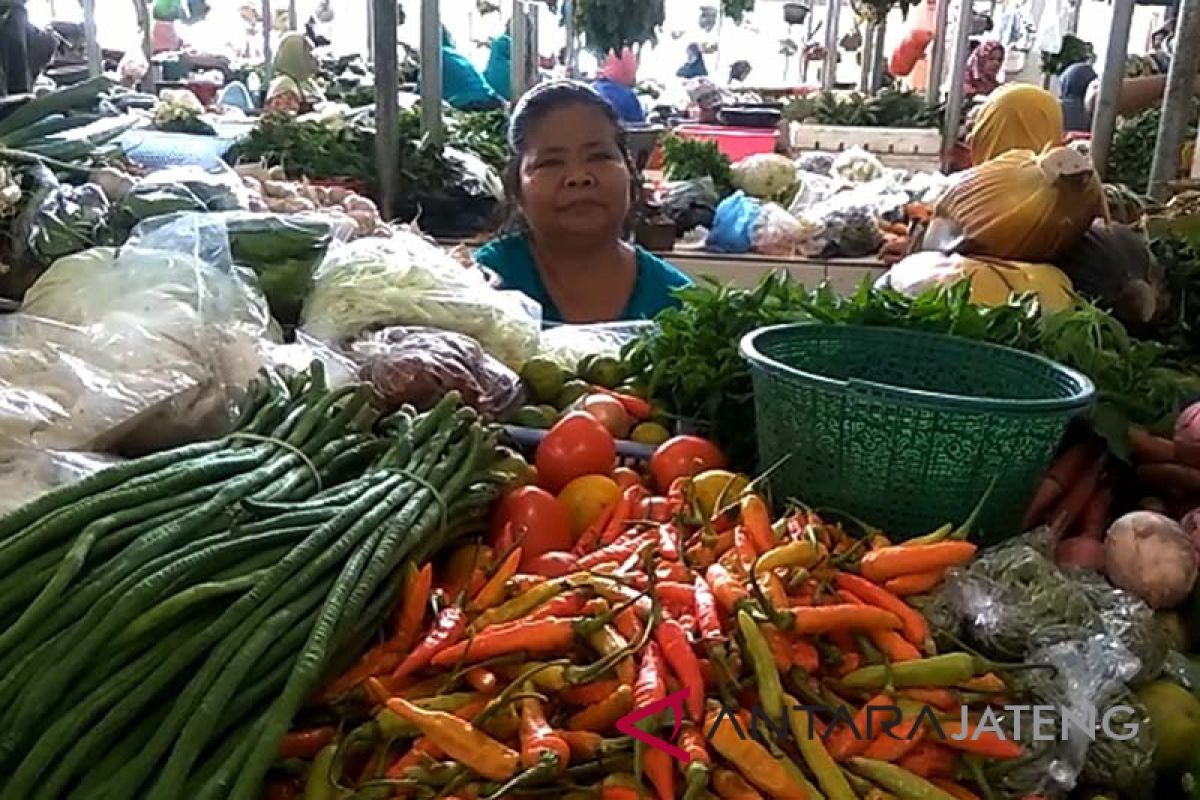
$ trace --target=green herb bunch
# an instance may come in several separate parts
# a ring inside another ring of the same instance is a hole
[[[1095,59],[1096,55],[1092,44],[1071,34],[1067,34],[1062,37],[1061,50],[1057,53],[1042,53],[1042,72],[1047,75],[1057,76],[1062,74],[1068,68],[1077,63],[1089,63]]]
[[[754,9],[755,5],[755,0],[721,0],[721,9],[723,15],[739,25],[743,22],[746,14]]]
[[[299,119],[285,114],[268,113],[262,116],[249,135],[236,144],[230,154],[231,159],[237,161],[264,161],[270,165],[282,165],[289,178],[306,177],[320,179],[342,177],[366,181],[374,172],[370,148],[363,145],[364,133],[355,126],[348,124],[331,125],[323,121]]]
[[[611,52],[619,53],[626,47],[632,47],[646,43],[657,44],[657,31],[665,22],[665,0],[578,0],[575,6],[576,26],[583,36],[587,47],[598,55],[603,56]]]
[[[663,139],[664,173],[669,180],[683,181],[712,178],[719,197],[725,197],[733,192],[732,166],[729,158],[721,152],[716,143],[674,136],[668,136]]]

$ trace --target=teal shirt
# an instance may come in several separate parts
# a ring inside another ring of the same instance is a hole
[[[507,32],[494,40],[490,49],[489,59],[483,75],[495,93],[507,101],[511,101],[511,71],[512,67],[511,54],[511,36]]]
[[[559,323],[564,321],[542,280],[526,236],[517,235],[501,238],[486,245],[476,253],[476,261],[497,273],[502,281],[502,288],[521,291],[542,306],[544,322]],[[678,302],[673,295],[673,290],[691,285],[691,279],[672,265],[641,248],[636,248],[637,276],[633,291],[619,321],[650,319],[666,308],[678,306]]]

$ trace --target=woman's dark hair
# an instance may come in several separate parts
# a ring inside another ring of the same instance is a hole
[[[553,112],[572,106],[581,106],[599,111],[612,126],[617,147],[631,174],[631,200],[634,205],[640,197],[641,184],[628,144],[624,129],[613,106],[590,86],[578,81],[562,80],[543,83],[536,86],[519,99],[514,108],[509,122],[508,139],[510,158],[503,179],[506,197],[507,215],[503,230],[510,232],[524,230],[524,221],[519,209],[521,162],[528,148],[528,139],[533,129]]]

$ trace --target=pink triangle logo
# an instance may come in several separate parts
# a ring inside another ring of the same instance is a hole
[[[684,703],[690,691],[685,687],[660,700],[636,710],[616,721],[617,730],[669,755],[684,764],[689,764],[691,759],[690,754],[673,743],[679,733],[684,713]],[[635,727],[636,723],[669,708],[673,710],[674,727],[669,741],[662,740]]]

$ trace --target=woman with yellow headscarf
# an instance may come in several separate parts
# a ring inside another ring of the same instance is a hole
[[[1030,150],[1038,153],[1046,147],[1061,144],[1065,136],[1062,109],[1059,100],[1043,89],[1027,84],[1010,84],[994,92],[979,110],[968,138],[972,164],[977,165],[1013,150]]]

